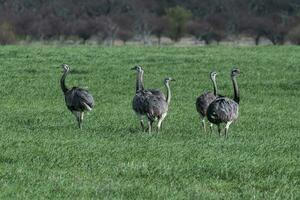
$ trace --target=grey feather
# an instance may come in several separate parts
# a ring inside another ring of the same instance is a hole
[[[147,115],[147,112],[149,112],[149,104],[153,102],[157,102],[157,100],[162,100],[166,101],[166,97],[165,96],[161,91],[153,89],[145,89],[147,90],[137,91],[133,99],[132,103],[132,107],[135,112],[140,115]]]
[[[88,111],[90,110],[86,108],[85,104],[86,104],[91,108],[93,108],[94,104],[94,100],[91,94],[86,90],[81,88],[75,87],[71,88],[73,89],[68,90],[65,94],[65,101],[67,106],[70,111]]]
[[[208,115],[207,116],[208,119],[211,123],[216,124],[225,123],[236,120],[238,117],[238,113],[239,105],[233,100],[226,97],[220,97],[222,98],[218,98],[210,104],[207,110]]]
[[[143,71],[142,67],[138,66],[136,66],[132,68],[132,70],[136,70],[137,74],[136,85],[136,92],[134,97],[133,98],[132,103],[132,107],[136,114],[139,116],[142,129],[145,130],[142,116],[147,116],[149,125],[148,130],[150,133],[151,131],[153,122],[158,119],[160,120],[158,123],[158,131],[160,128],[161,124],[165,117],[167,113],[168,109],[168,105],[170,101],[171,97],[171,91],[170,93],[169,82],[173,79],[171,78],[166,78],[164,82],[168,92],[167,98],[160,90],[154,89],[144,89],[143,76],[144,71]]]
[[[146,92],[150,92],[152,95],[160,97],[166,100],[166,95],[165,97],[164,93],[157,89],[147,89]]]
[[[143,91],[138,91],[135,95],[132,102],[132,107],[135,112],[140,115],[146,115],[147,100],[146,100],[150,94],[146,93]]]
[[[217,72],[213,71],[210,74],[210,78],[213,84],[214,92],[205,92],[198,97],[197,96],[196,103],[196,109],[197,111],[203,118],[206,117],[207,113],[207,109],[210,104],[218,97],[220,96],[217,94],[217,90],[216,79]]]
[[[164,80],[164,84],[167,90],[167,96],[166,98],[164,94],[162,95],[155,95],[152,93],[148,91],[148,95],[149,94],[145,100],[146,101],[145,106],[146,104],[146,109],[147,117],[150,123],[149,124],[149,132],[151,131],[152,127],[152,123],[157,120],[158,120],[157,126],[157,130],[158,132],[161,128],[162,123],[164,119],[167,115],[168,109],[170,103],[171,97],[171,92],[169,82],[171,81],[175,81],[175,80],[169,77]]]
[[[239,102],[240,98],[236,80],[236,76],[240,73],[239,69],[235,68],[233,68],[231,72],[231,78],[233,83],[234,95],[234,99],[231,99],[227,97],[220,97],[215,99],[209,106],[207,110],[207,117],[210,122],[218,125],[218,130],[220,135],[221,128],[220,130],[220,126],[221,122],[226,124],[225,129],[225,137],[227,137],[228,131],[230,124],[238,118],[239,104]]]
[[[198,112],[198,113],[202,115],[202,117],[205,117],[207,114],[207,110],[210,104],[217,98],[214,94],[213,92],[205,92],[196,99],[196,108]]]
[[[146,109],[147,116],[149,120],[154,121],[161,118],[163,114],[167,113],[168,109],[168,105],[166,101],[166,99],[161,96],[159,96],[151,95],[146,98],[146,103],[144,104],[148,106],[145,107]]]
[[[141,66],[136,66],[132,68],[132,70],[136,70],[137,74],[136,83],[136,92],[134,97],[133,98],[132,103],[132,107],[136,114],[140,116],[142,116],[146,115],[145,106],[146,101],[145,100],[147,96],[151,94],[151,93],[144,89],[143,76],[144,71],[143,70]]]
[[[75,116],[78,122],[79,127],[82,128],[83,115],[85,111],[91,111],[94,105],[94,100],[92,96],[87,90],[77,87],[73,87],[72,89],[68,89],[65,84],[65,79],[70,69],[68,65],[64,64],[62,66],[64,72],[60,82],[61,84],[61,88],[64,94],[66,106]]]

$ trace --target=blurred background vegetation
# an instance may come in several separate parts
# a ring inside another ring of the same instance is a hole
[[[92,39],[100,44],[114,45],[116,40],[124,42],[136,41],[146,44],[160,44],[162,38],[167,38],[175,42],[180,41],[182,37],[190,37],[196,42],[202,42],[203,44],[218,43],[229,38],[249,37],[255,45],[260,43],[261,38],[265,38],[274,45],[287,43],[300,44],[300,0],[184,0],[84,0],[11,0],[0,0],[0,45],[11,44],[20,41],[58,41],[66,43],[74,41],[85,43]]]

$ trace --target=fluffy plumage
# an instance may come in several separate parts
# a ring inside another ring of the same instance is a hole
[[[148,120],[148,124],[149,132],[151,132],[153,122],[157,120],[158,120],[157,126],[157,130],[158,132],[161,128],[162,123],[164,119],[167,115],[168,109],[170,102],[171,98],[171,94],[170,85],[169,86],[170,81],[174,81],[174,79],[170,78],[165,78],[164,83],[165,86],[167,90],[167,97],[166,97],[163,95],[157,95],[151,94],[147,96],[145,106],[146,104],[146,111]]]
[[[160,90],[154,89],[144,89],[143,76],[144,71],[143,70],[141,66],[136,66],[132,68],[132,70],[136,70],[137,74],[136,85],[136,92],[134,97],[133,98],[132,103],[132,107],[134,111],[137,115],[139,117],[142,130],[145,130],[144,122],[143,121],[143,117],[146,116],[148,120],[148,131],[151,132],[152,127],[152,123],[156,120],[158,120],[158,129],[160,129],[161,124],[165,117],[168,110],[168,102],[170,102],[170,92],[168,88],[168,96],[166,97]],[[165,84],[168,84],[171,79],[169,79],[171,78],[165,79]]]
[[[228,131],[230,124],[238,118],[239,104],[240,97],[236,79],[236,75],[240,74],[240,70],[236,68],[233,68],[231,72],[231,77],[233,85],[234,93],[234,97],[235,98],[231,99],[227,97],[220,97],[213,101],[209,106],[207,110],[207,117],[210,122],[214,124],[218,125],[218,129],[219,135],[221,131],[220,126],[221,122],[226,124],[225,129],[225,137],[227,137]]]
[[[157,89],[148,89],[144,91],[147,93],[155,96],[156,96],[165,100],[166,100],[166,97],[163,92]]]
[[[208,107],[211,103],[212,102],[217,98],[214,94],[213,92],[205,92],[196,99],[196,108],[199,114],[203,117],[205,117],[207,114],[207,109]]]
[[[198,97],[197,96],[196,103],[196,109],[200,116],[203,128],[206,133],[205,118],[207,115],[207,110],[210,104],[219,96],[217,93],[216,77],[217,73],[214,71],[210,73],[210,78],[213,84],[213,86],[214,92],[205,92]],[[211,125],[210,127],[212,127]]]
[[[132,107],[135,112],[140,115],[146,115],[147,99],[149,94],[148,94],[143,91],[137,91],[133,99],[132,103]]]
[[[81,88],[75,87],[71,88],[73,89],[68,90],[65,94],[65,101],[67,106],[70,111],[78,111],[82,112],[87,111],[91,111],[94,105],[94,100],[91,94],[86,90]]]
[[[147,116],[149,120],[154,121],[160,119],[164,113],[167,113],[168,109],[168,105],[165,98],[161,97],[162,96],[149,95],[147,99],[146,97],[146,110]]]
[[[131,70],[135,70],[137,72],[136,85],[136,92],[133,98],[132,103],[132,108],[138,117],[139,118],[141,127],[144,132],[145,129],[143,119],[146,114],[146,109],[147,103],[146,98],[147,100],[148,96],[152,94],[150,91],[144,89],[143,76],[144,71],[143,71],[142,67],[138,66],[134,66],[136,67],[131,68]]]
[[[65,98],[65,102],[67,107],[75,116],[77,120],[79,128],[82,128],[82,124],[84,112],[87,111],[91,111],[94,105],[94,100],[91,94],[86,90],[78,87],[74,87],[70,89],[69,90],[65,84],[65,79],[70,69],[68,65],[64,64],[62,66],[64,73],[61,79],[61,88],[64,94]]]
[[[227,122],[236,120],[238,117],[238,113],[239,105],[233,100],[226,97],[221,97],[223,98],[218,98],[214,101],[212,102],[208,108],[207,112],[210,113],[207,117],[210,122],[214,124],[227,123]]]

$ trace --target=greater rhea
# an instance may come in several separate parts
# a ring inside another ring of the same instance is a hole
[[[145,109],[146,103],[147,93],[145,93],[143,81],[143,74],[144,72],[141,66],[136,66],[132,68],[131,69],[131,70],[135,70],[137,75],[136,80],[136,92],[132,102],[132,107],[138,117],[139,118],[141,127],[144,132],[145,129],[143,119],[146,114],[146,110]]]
[[[200,120],[201,120],[204,131],[206,132],[205,119],[205,118],[207,115],[207,110],[209,105],[219,96],[217,93],[217,89],[216,80],[217,72],[213,71],[210,74],[210,78],[213,84],[213,92],[205,92],[198,97],[197,96],[196,103],[196,109],[200,116]],[[212,122],[210,125],[211,129],[212,127]]]
[[[219,134],[220,135],[221,130],[220,125],[221,123],[225,123],[225,137],[226,139],[228,135],[228,131],[230,124],[238,118],[238,114],[240,98],[237,82],[236,77],[240,74],[240,70],[237,68],[233,68],[231,72],[231,78],[233,85],[234,93],[234,97],[235,98],[231,99],[227,97],[222,97],[218,98],[211,103],[208,108],[207,113],[207,117],[210,122],[217,125]]]
[[[85,110],[86,111],[91,111],[94,105],[94,100],[91,94],[86,90],[78,87],[74,87],[70,89],[66,87],[65,80],[70,70],[70,67],[66,64],[62,64],[63,72],[60,83],[61,84],[61,88],[64,94],[65,98],[65,102],[67,107],[75,116],[78,123],[79,128],[82,129],[82,124]]]
[[[163,121],[167,115],[168,110],[171,99],[170,81],[175,81],[175,79],[174,79],[170,77],[164,79],[164,84],[167,90],[167,96],[165,99],[163,96],[157,95],[148,95],[146,99],[147,103],[145,108],[146,108],[147,115],[148,121],[148,131],[151,132],[153,123],[154,121],[158,120],[157,127],[157,131],[160,131],[161,127]]]
[[[155,96],[160,98],[166,100],[166,98],[164,94],[160,90],[154,89],[145,89],[144,86],[144,71],[142,67],[138,65],[130,69],[136,71],[136,92],[132,102],[132,107],[134,111],[137,115],[140,121],[140,124],[143,131],[146,130],[145,127],[143,120],[147,113],[148,98],[151,96],[151,97]]]

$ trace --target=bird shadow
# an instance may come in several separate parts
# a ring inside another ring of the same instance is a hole
[[[9,158],[1,156],[0,157],[0,163],[12,164],[16,162],[14,159]]]
[[[145,132],[141,130],[136,128],[129,127],[128,129],[127,127],[127,132],[131,134],[143,133]]]
[[[69,72],[72,74],[88,74],[91,72],[88,70],[84,70],[80,69],[82,70],[77,69],[73,69]]]
[[[155,129],[153,130],[149,133],[148,129],[144,130],[141,130],[141,128],[131,128],[133,127],[129,128],[126,129],[128,134],[140,134],[145,135],[143,134],[152,135],[157,135],[155,134],[159,135],[162,131],[158,131]]]
[[[294,81],[290,83],[280,83],[279,86],[282,90],[296,90],[298,89],[300,85],[300,81]]]
[[[34,69],[29,69],[31,68],[27,69],[23,69],[22,71],[27,74],[38,74],[45,73],[45,71]]]

